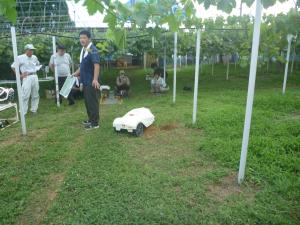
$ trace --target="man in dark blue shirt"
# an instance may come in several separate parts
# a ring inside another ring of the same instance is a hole
[[[83,47],[81,51],[80,58],[80,68],[72,75],[76,76],[80,76],[80,82],[83,86],[83,92],[86,109],[88,117],[88,120],[82,122],[87,130],[99,128],[99,102],[100,86],[99,82],[100,62],[100,57],[97,48],[92,44],[91,40],[91,36],[90,31],[84,30],[79,33],[80,42]]]

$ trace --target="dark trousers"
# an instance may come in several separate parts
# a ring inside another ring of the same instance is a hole
[[[83,92],[86,109],[88,117],[88,119],[91,123],[93,125],[98,125],[99,123],[99,101],[100,91],[91,86],[83,86]]]
[[[124,90],[129,91],[130,87],[126,84],[122,84],[124,85],[117,86],[117,91],[119,91]]]
[[[74,92],[72,89],[69,94],[67,100],[68,98],[69,104],[73,104],[75,103],[74,98]],[[61,90],[61,88],[62,88],[65,81],[67,77],[58,77],[58,82],[59,90]],[[61,104],[62,102],[62,97],[63,96],[59,95],[59,100]]]

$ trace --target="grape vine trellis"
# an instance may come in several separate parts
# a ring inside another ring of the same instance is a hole
[[[113,38],[116,34],[124,33],[124,27],[126,23],[130,23],[130,26],[134,29],[146,29],[148,24],[152,24],[154,28],[162,29],[164,24],[168,25],[168,29],[174,33],[174,52],[177,52],[177,33],[180,26],[187,28],[196,27],[197,31],[196,68],[193,113],[193,124],[196,120],[198,91],[197,89],[199,72],[197,72],[199,68],[200,48],[200,43],[201,33],[199,29],[202,25],[201,20],[195,17],[195,0],[167,0],[161,1],[155,0],[139,1],[131,7],[127,7],[118,1],[113,1],[107,0],[103,1],[97,0],[85,0],[84,3],[87,8],[89,13],[93,14],[99,11],[106,14],[104,21],[108,23],[109,27],[109,32]],[[249,82],[246,109],[245,121],[238,179],[239,184],[243,181],[244,177],[251,121],[255,82],[257,65],[260,34],[261,18],[262,7],[267,8],[278,2],[275,0],[256,0],[256,13],[253,34],[251,59],[249,77]],[[236,6],[236,0],[197,0],[197,2],[204,5],[206,9],[213,5],[218,7],[218,9],[228,13]],[[0,14],[14,22],[17,13],[11,11],[14,1],[5,0],[0,4],[1,9]],[[176,87],[176,53],[174,53],[174,70],[173,101],[175,101]],[[244,0],[243,2],[250,6],[255,0]],[[279,2],[283,2],[287,0],[279,0]]]

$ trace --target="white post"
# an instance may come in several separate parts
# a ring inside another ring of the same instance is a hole
[[[166,85],[166,45],[164,48],[164,82]]]
[[[187,59],[188,57],[186,53],[185,60],[185,65],[187,68]]]
[[[147,54],[145,51],[143,56],[144,66],[144,70],[146,70],[147,64]]]
[[[284,75],[284,79],[282,93],[285,94],[287,80],[288,72],[289,61],[290,55],[290,51],[292,39],[293,36],[290,34],[287,35],[288,47],[286,59],[285,71]]]
[[[201,32],[199,28],[197,31],[196,49],[196,55],[195,72],[194,90],[194,97],[193,108],[193,112],[192,123],[194,124],[196,123],[197,109],[198,90],[199,73],[200,55],[200,48],[201,36]]]
[[[182,67],[182,58],[180,54],[179,58],[180,68]]]
[[[58,79],[57,65],[56,60],[56,45],[55,36],[52,36],[53,47],[54,63],[54,72],[55,80],[56,96],[57,104],[58,108],[60,106],[59,95]]]
[[[175,32],[174,35],[174,58],[173,56],[174,64],[174,68],[173,83],[173,103],[175,103],[176,99],[176,77],[177,61],[177,32]]]
[[[243,137],[241,153],[239,169],[238,178],[238,183],[241,184],[244,179],[246,163],[248,145],[250,130],[251,121],[252,113],[252,109],[254,96],[255,84],[257,65],[258,54],[260,34],[261,15],[262,7],[261,0],[256,0],[256,13],[255,17],[254,30],[252,44],[252,50],[250,68],[249,79],[247,99],[245,118]]]
[[[156,47],[154,45],[155,40],[153,35],[152,38],[152,48]]]
[[[15,27],[11,27],[11,34],[13,50],[15,66],[16,79],[17,85],[18,97],[20,112],[20,117],[22,129],[22,134],[25,135],[27,134],[25,117],[24,112],[23,99],[21,83],[20,76],[19,63],[18,59],[17,46],[15,30]]]

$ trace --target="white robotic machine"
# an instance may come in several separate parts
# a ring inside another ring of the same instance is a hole
[[[143,108],[137,108],[132,110],[127,113],[122,117],[120,117],[116,118],[113,122],[113,126],[115,130],[115,131],[119,131],[126,130],[131,133],[132,133],[136,136],[140,136],[144,133],[144,128],[148,127],[154,122],[155,118],[155,117],[148,108],[141,107]]]

